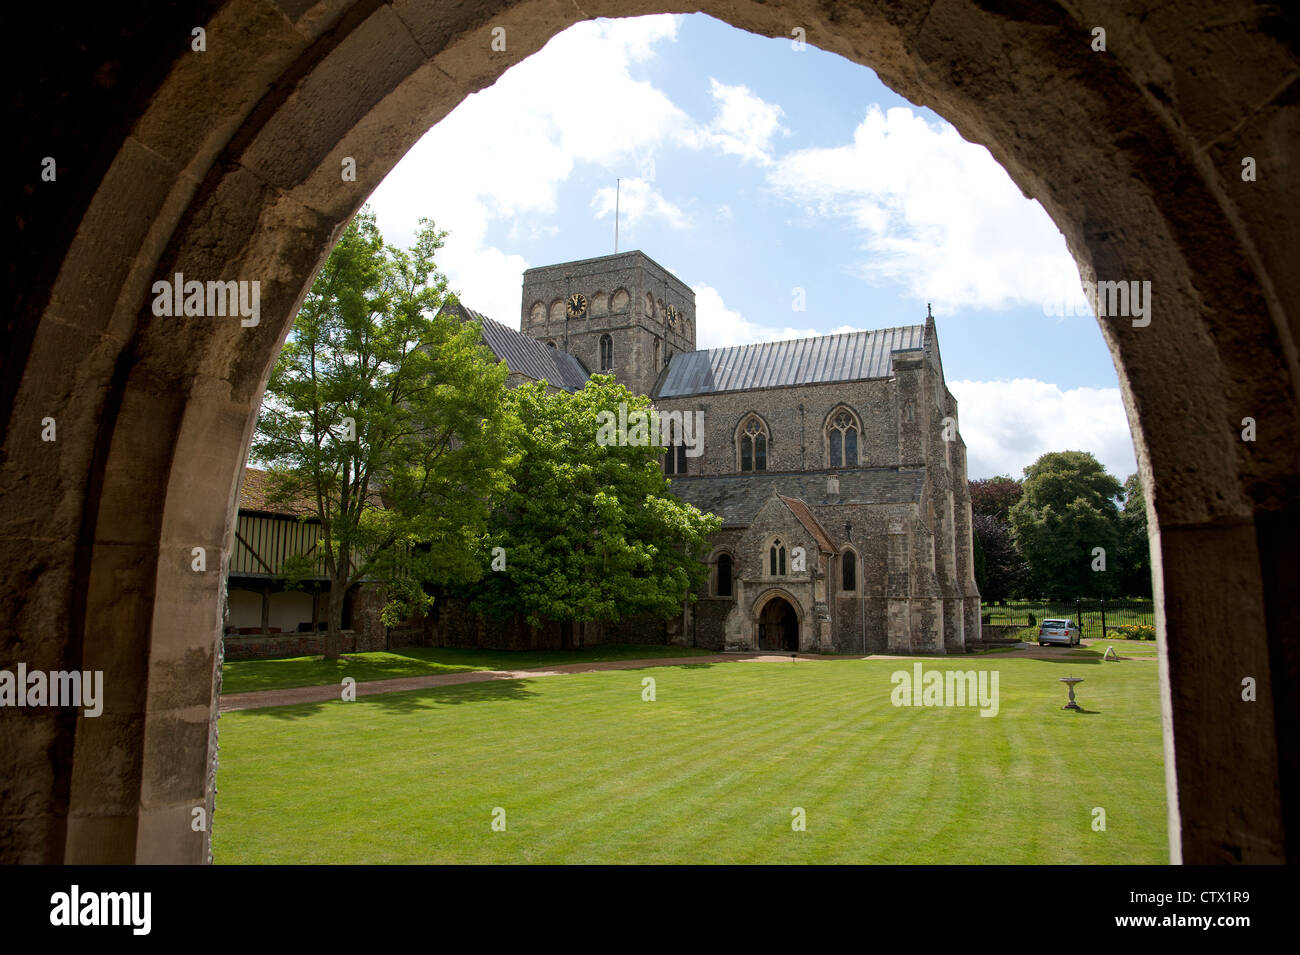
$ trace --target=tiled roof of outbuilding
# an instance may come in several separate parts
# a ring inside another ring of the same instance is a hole
[[[254,511],[280,515],[299,517],[316,514],[315,502],[303,495],[285,504],[268,502],[268,495],[271,489],[269,482],[270,476],[267,471],[251,467],[245,467],[239,494],[238,507],[240,511]]]
[[[794,497],[812,507],[845,504],[893,504],[920,501],[925,473],[919,469],[877,468],[860,468],[825,471],[783,473],[765,472],[710,476],[681,476],[670,479],[673,493],[704,511],[722,516],[725,526],[747,526],[752,522],[762,504],[774,493]],[[840,493],[834,496],[827,495],[827,476],[831,473],[838,474]]]
[[[892,372],[891,353],[896,350],[919,349],[925,346],[925,324],[823,336],[791,341],[778,341],[688,352],[674,356],[656,390],[655,398],[889,377]]]

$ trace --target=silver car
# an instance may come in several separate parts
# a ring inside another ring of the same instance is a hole
[[[1062,618],[1044,619],[1039,625],[1038,640],[1040,647],[1050,644],[1062,644],[1068,646],[1077,646],[1080,641],[1080,631],[1072,619]]]

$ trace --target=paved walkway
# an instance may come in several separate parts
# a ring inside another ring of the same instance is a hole
[[[567,664],[547,668],[510,670],[483,670],[360,682],[355,687],[357,697],[378,695],[444,686],[503,680],[531,679],[578,673],[743,661],[786,662],[792,657],[790,653],[727,653],[688,656]],[[257,691],[225,695],[220,698],[220,712],[225,712],[337,700],[341,698],[341,684],[332,683],[324,685]],[[960,657],[932,657],[878,654],[865,656],[858,654],[841,655],[797,654],[797,660],[813,662],[840,659],[889,659],[918,661],[924,659],[964,659]],[[1016,650],[995,654],[995,658],[1059,659],[1064,657],[1063,648],[1042,648],[1021,644]],[[1157,659],[1152,657],[1124,657],[1123,660]]]

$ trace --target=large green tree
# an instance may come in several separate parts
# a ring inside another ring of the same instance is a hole
[[[606,621],[642,613],[667,618],[680,612],[686,598],[703,585],[708,571],[700,561],[722,520],[674,497],[661,468],[663,448],[638,443],[635,427],[628,427],[629,443],[602,441],[602,411],[617,415],[624,404],[629,421],[650,408],[648,399],[635,395],[608,376],[595,375],[579,392],[549,391],[538,383],[515,388],[510,395],[523,426],[522,457],[513,471],[513,488],[500,497],[491,517],[484,560],[497,567],[474,588],[478,607],[500,617],[519,612],[535,627],[550,621]]]
[[[1008,514],[1024,493],[1021,482],[1008,476],[1000,475],[991,478],[968,481],[972,507],[972,533],[980,559],[976,569],[976,580],[983,600],[992,602],[1021,595],[1030,579],[1029,568],[1017,547],[1010,527]]]
[[[364,577],[387,586],[386,619],[427,606],[424,584],[472,581],[483,571],[476,546],[487,521],[491,496],[508,487],[518,428],[505,385],[506,370],[481,343],[479,326],[438,311],[452,297],[434,259],[446,236],[424,218],[414,245],[407,250],[386,246],[368,208],[352,220],[315,280],[271,376],[253,442],[253,455],[270,470],[273,500],[308,500],[322,530],[317,554],[302,558],[290,573],[303,574],[309,561],[320,560],[330,581],[326,654],[338,657],[345,593]]]
[[[1119,518],[1120,538],[1120,574],[1122,592],[1125,596],[1152,597],[1152,584],[1147,517],[1144,492],[1138,474],[1134,473],[1127,478],[1124,484],[1124,504]]]
[[[1120,591],[1119,514],[1117,501],[1123,497],[1123,487],[1091,453],[1075,451],[1046,453],[1025,469],[1022,498],[1009,510],[1009,519],[1018,548],[1030,566],[1033,583],[1042,595],[1060,599],[1114,595]]]
[[[1024,595],[1030,580],[1029,567],[1017,548],[1009,523],[991,514],[974,514],[972,528],[976,554],[976,580],[983,602],[993,602]]]

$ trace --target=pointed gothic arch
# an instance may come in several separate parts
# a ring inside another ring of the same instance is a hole
[[[824,421],[823,430],[824,463],[827,468],[855,467],[860,465],[862,460],[861,447],[862,429],[861,418],[849,404],[840,403],[831,410]]]
[[[755,412],[749,412],[741,418],[736,428],[733,438],[736,449],[736,470],[741,472],[750,471],[768,471],[769,452],[771,444],[771,431],[763,417]]]

